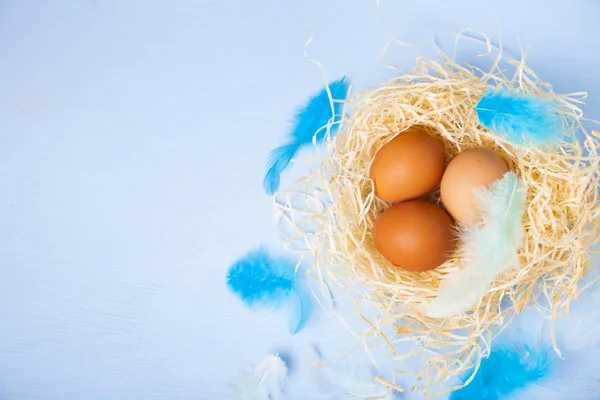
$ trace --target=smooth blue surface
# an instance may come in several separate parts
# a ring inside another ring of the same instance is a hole
[[[195,0],[2,0],[0,7],[0,224],[0,400],[198,400],[231,398],[231,384],[239,367],[290,345],[297,364],[295,394],[309,400],[316,390],[303,372],[305,347],[317,342],[329,360],[337,360],[358,343],[337,320],[318,313],[302,332],[292,338],[280,314],[250,313],[227,289],[223,281],[229,264],[262,241],[277,247],[279,240],[273,222],[272,202],[261,187],[265,159],[287,131],[290,112],[331,79],[348,74],[356,88],[377,84],[395,72],[374,64],[388,38],[374,1],[316,0],[215,1]],[[386,24],[401,40],[423,42],[437,32],[442,46],[452,54],[455,33],[462,28],[480,29],[495,37],[500,27],[504,44],[518,55],[518,38],[529,50],[529,64],[559,92],[589,91],[587,116],[600,120],[600,51],[600,4],[597,0],[419,1],[381,1]],[[409,68],[417,55],[435,56],[433,48],[392,46],[382,59]],[[482,47],[462,40],[458,58],[465,60]],[[309,36],[314,36],[307,53],[322,63],[328,76],[303,57],[303,48]],[[524,323],[536,330],[539,326],[534,313]],[[347,319],[355,312],[350,304]]]

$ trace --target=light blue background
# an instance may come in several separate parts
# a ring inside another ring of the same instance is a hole
[[[351,74],[358,86],[376,84],[391,73],[371,66],[387,39],[375,1],[319,0],[208,1],[109,0],[1,0],[0,11],[0,400],[233,399],[230,388],[238,368],[278,349],[302,349],[317,340],[335,359],[355,343],[341,326],[319,314],[301,335],[289,337],[281,314],[250,313],[224,289],[226,267],[240,254],[263,242],[278,246],[270,199],[261,190],[266,153],[282,140],[291,111],[324,82],[320,69],[305,60],[302,51],[309,36],[315,36],[308,53],[323,63],[330,78]],[[595,0],[460,1],[382,1],[381,10],[391,30],[408,41],[428,39],[437,33],[444,48],[451,52],[453,34],[463,28],[476,28],[496,37],[499,26],[506,46],[517,52],[517,38],[530,48],[530,65],[559,92],[589,91],[587,116],[600,120],[600,2]],[[432,48],[395,47],[383,59],[408,67],[418,54],[434,55]],[[310,383],[297,388],[297,398],[312,399]]]

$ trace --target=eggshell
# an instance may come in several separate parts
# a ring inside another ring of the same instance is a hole
[[[442,208],[426,202],[418,201],[409,201],[392,206],[383,212],[376,221],[373,228],[373,235],[376,248],[385,258],[398,267],[417,272],[434,269],[444,263],[451,256],[454,245],[453,222],[450,217]]]
[[[486,148],[476,148],[462,152],[450,162],[443,176],[441,184],[441,201],[454,220],[464,225],[469,226],[475,224],[479,219],[474,190],[481,186],[488,186],[503,176],[508,170],[506,162],[503,158],[493,151]]]
[[[438,186],[443,174],[445,162],[445,155],[442,143],[437,139],[422,130],[414,129],[400,134],[382,147],[376,154],[370,170],[370,177],[374,183],[376,196],[380,199],[387,202],[399,202],[418,198],[426,194]]]

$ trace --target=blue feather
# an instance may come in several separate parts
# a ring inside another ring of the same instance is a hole
[[[267,162],[267,171],[263,183],[264,190],[269,194],[273,195],[279,186],[281,174],[301,147],[312,143],[315,136],[316,142],[321,142],[326,136],[327,131],[326,127],[331,122],[330,134],[333,135],[337,132],[343,106],[341,102],[346,99],[348,88],[348,81],[344,78],[329,84],[332,100],[339,100],[333,102],[333,115],[329,96],[325,88],[308,100],[307,104],[296,113],[294,117],[293,127],[289,134],[288,142],[284,145],[275,149],[269,154]]]
[[[312,307],[312,302],[309,291],[302,287],[297,286],[294,288],[296,296],[292,296],[290,308],[289,329],[292,334],[298,333],[305,325],[311,313]]]
[[[555,145],[565,138],[562,121],[559,114],[559,108],[556,102],[542,97],[528,95],[503,89],[499,91],[489,90],[475,107],[481,125],[493,132],[507,137],[512,143],[520,145],[525,144],[532,144],[538,146]]]
[[[538,382],[547,376],[550,368],[550,349],[546,346],[533,346],[526,343],[522,350],[510,345],[500,345],[497,349],[492,351],[489,357],[483,360],[473,380],[469,385],[454,392],[450,395],[450,400],[470,400],[474,399],[485,400],[498,400],[510,398],[519,390],[525,388],[530,384]],[[469,379],[470,373],[462,378]]]
[[[231,291],[235,294],[250,308],[261,307],[271,307],[275,308],[286,306],[290,308],[290,330],[294,333],[299,332],[306,323],[311,311],[311,302],[304,288],[299,284],[295,268],[296,264],[287,258],[274,256],[265,249],[261,248],[249,252],[232,264],[227,275],[227,284]]]
[[[263,182],[263,186],[266,192],[271,195],[276,192],[280,184],[280,175],[290,162],[300,147],[299,143],[291,143],[274,149],[269,155],[267,163],[267,170]]]

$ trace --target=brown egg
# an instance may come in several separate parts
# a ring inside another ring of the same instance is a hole
[[[462,152],[450,162],[443,176],[441,186],[441,199],[444,206],[455,221],[467,226],[476,223],[478,219],[474,188],[487,186],[503,176],[508,170],[505,160],[493,151],[486,148],[476,148]]]
[[[441,208],[427,202],[415,201],[409,201],[392,206],[382,213],[375,222],[373,229],[374,242],[377,249],[385,258],[395,265],[411,271],[419,272],[433,269],[444,263],[450,256],[454,247],[453,222],[448,214]]]
[[[399,202],[419,198],[435,188],[441,180],[445,163],[445,155],[442,143],[437,139],[422,130],[414,129],[400,134],[382,147],[376,154],[370,170],[370,177],[374,183],[376,196],[380,199],[387,202]]]

